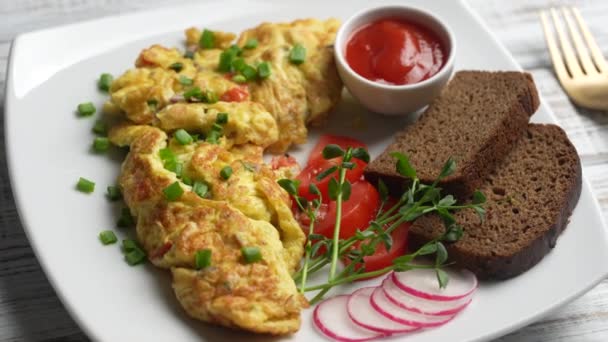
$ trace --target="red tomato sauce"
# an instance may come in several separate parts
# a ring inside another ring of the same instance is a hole
[[[373,81],[395,85],[401,85],[417,83],[427,79],[436,74],[443,66],[447,57],[444,49],[437,35],[428,29],[415,23],[393,18],[384,18],[366,25],[357,30],[348,41],[345,56],[348,63],[355,72],[365,78]]]

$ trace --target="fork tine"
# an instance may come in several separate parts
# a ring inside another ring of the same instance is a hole
[[[582,71],[568,39],[561,25],[561,23],[558,17],[558,14],[555,8],[551,8],[551,12],[553,20],[553,23],[557,32],[558,38],[565,60],[566,66],[570,72],[570,75],[574,78],[582,77],[583,75]]]
[[[570,9],[566,7],[562,7],[562,13],[565,19],[569,32],[571,38],[574,43],[575,50],[577,51],[579,59],[582,65],[584,71],[587,75],[594,74],[598,74],[597,70],[590,57],[586,47],[583,42],[579,33],[575,26],[570,14]]]
[[[550,24],[545,11],[541,11],[540,15],[544,33],[549,51],[555,71],[561,83],[563,83],[569,80],[569,76],[565,67],[558,47]]]
[[[588,28],[579,11],[576,7],[572,7],[572,11],[580,29],[585,39],[591,53],[594,61],[599,70],[603,72],[608,70],[608,66],[603,56],[601,51],[591,33]]]

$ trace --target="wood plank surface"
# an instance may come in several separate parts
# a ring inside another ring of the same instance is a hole
[[[531,1],[469,0],[470,6],[480,13],[490,28],[524,68],[533,74],[544,99],[554,111],[560,123],[574,143],[582,157],[585,175],[591,182],[593,191],[599,202],[605,219],[608,219],[608,113],[590,111],[575,107],[565,95],[554,77],[538,19],[538,11],[549,7],[555,1],[547,0],[535,0]],[[4,146],[0,147],[0,341],[88,341],[86,337],[65,310],[40,268],[21,226],[10,189]],[[109,15],[193,2],[185,0],[37,0],[0,0],[0,115],[4,115],[3,104],[7,62],[11,41],[18,33]],[[608,341],[608,281],[604,281],[582,297],[531,325],[497,340],[502,342],[553,341]],[[575,0],[560,2],[578,6],[605,55],[608,56],[608,1],[594,1]],[[2,117],[0,123],[1,140],[4,145],[4,126]]]

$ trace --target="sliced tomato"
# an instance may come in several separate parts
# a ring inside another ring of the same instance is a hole
[[[337,145],[344,149],[350,147],[354,148],[361,147],[368,149],[365,144],[355,139],[350,137],[331,135],[324,135],[320,137],[318,142],[311,152],[308,159],[307,164],[312,164],[324,159],[322,155],[322,152],[326,145],[333,144]]]
[[[249,98],[249,94],[248,90],[246,86],[241,86],[237,87],[234,87],[224,93],[220,98],[221,101],[230,102],[241,102],[246,100]]]
[[[340,228],[340,238],[345,239],[354,235],[357,229],[365,229],[374,218],[379,208],[380,201],[378,192],[371,184],[366,181],[360,181],[352,184],[350,199],[342,203],[342,216]],[[332,201],[327,204],[323,204],[320,208],[315,225],[314,232],[325,236],[329,238],[333,238],[336,216],[336,203]],[[299,220],[303,227],[307,227],[309,223],[307,215],[299,215]]]
[[[392,233],[392,244],[391,248],[388,252],[383,242],[378,245],[374,254],[363,258],[363,264],[366,272],[371,272],[385,268],[391,265],[394,259],[406,253],[407,251],[407,246],[408,230],[412,223],[406,222],[395,229]],[[344,261],[347,266],[350,262],[348,259]],[[356,265],[355,268],[360,268],[362,265]],[[370,278],[364,278],[359,280],[365,280]]]

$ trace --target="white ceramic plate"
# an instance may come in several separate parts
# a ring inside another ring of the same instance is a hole
[[[72,315],[91,338],[106,341],[140,340],[151,341],[234,340],[251,339],[255,336],[210,326],[187,318],[178,305],[171,290],[168,274],[149,265],[131,268],[123,260],[118,245],[103,247],[96,238],[99,231],[113,228],[118,209],[104,198],[105,186],[114,183],[119,169],[119,155],[112,159],[90,153],[92,119],[78,119],[74,113],[77,103],[92,100],[100,108],[105,96],[96,90],[95,82],[101,72],[110,72],[116,75],[130,67],[141,49],[155,43],[182,47],[183,41],[182,30],[192,25],[237,32],[263,21],[282,21],[305,17],[336,17],[344,19],[369,4],[365,1],[336,2],[311,0],[295,2],[270,1],[224,1],[109,18],[25,34],[17,37],[12,49],[6,95],[6,132],[11,180],[21,218],[32,245],[50,281]],[[472,305],[454,320],[443,327],[396,339],[415,341],[477,341],[499,336],[531,322],[547,312],[587,291],[607,274],[608,245],[599,211],[588,184],[584,182],[582,194],[569,226],[559,239],[557,246],[541,263],[520,277],[504,282],[482,284]],[[510,55],[493,37],[475,14],[459,1],[419,1],[407,2],[430,10],[449,24],[455,33],[457,44],[456,68],[509,70],[520,69]],[[373,155],[377,155],[388,143],[396,127],[401,127],[404,120],[369,115],[347,96],[326,131],[356,136],[369,144]],[[311,309],[303,313],[302,328],[290,339],[305,341],[322,340],[311,324]],[[97,182],[97,192],[86,195],[73,190],[79,176],[84,176]],[[555,122],[548,106],[542,105],[533,120],[537,122]],[[366,131],[354,128],[352,122],[355,116],[374,128]],[[302,161],[310,144],[294,152]],[[311,145],[319,132],[312,132]]]

